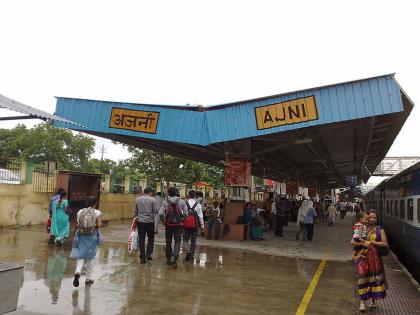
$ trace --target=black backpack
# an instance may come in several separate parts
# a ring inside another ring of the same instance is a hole
[[[168,205],[168,207],[165,214],[165,225],[173,227],[177,227],[182,225],[182,216],[180,208],[178,205],[179,201],[179,199],[176,200],[176,202],[170,201],[172,200],[167,199]]]

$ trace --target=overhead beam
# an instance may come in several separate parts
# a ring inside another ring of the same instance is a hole
[[[0,121],[16,120],[29,119],[38,119],[45,120],[45,119],[41,117],[29,116],[11,116],[7,117],[0,117]]]

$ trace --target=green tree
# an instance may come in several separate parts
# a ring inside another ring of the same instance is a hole
[[[86,171],[94,173],[103,174],[109,175],[114,172],[117,167],[117,162],[114,161],[109,159],[105,159],[102,161],[98,159],[90,159],[89,161],[88,159]]]
[[[54,127],[49,124],[42,123],[30,129],[20,125],[12,129],[0,129],[0,157],[16,158],[33,161],[36,164],[40,164],[46,161],[56,161],[63,168],[74,170],[86,170],[88,166],[87,162],[90,156],[94,151],[95,142],[93,138],[80,134],[74,134],[69,130]]]
[[[169,186],[169,182],[179,182],[187,184],[191,188],[191,184],[198,181],[205,181],[216,187],[222,187],[224,184],[224,173],[222,168],[217,167],[181,158],[176,157],[166,154],[138,148],[130,146],[128,146],[128,151],[132,154],[132,158],[127,161],[130,166],[130,170],[136,169],[141,173],[142,173],[149,179],[158,181],[162,183],[167,187]]]

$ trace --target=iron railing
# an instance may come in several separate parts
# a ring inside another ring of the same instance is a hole
[[[33,192],[54,192],[56,184],[56,166],[51,167],[49,163],[44,164],[46,165],[40,166],[35,166],[33,170],[32,177],[32,188]]]
[[[21,178],[20,174],[21,166],[20,160],[11,158],[0,157],[0,183],[3,184],[21,184]]]

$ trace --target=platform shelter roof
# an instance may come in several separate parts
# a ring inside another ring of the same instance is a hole
[[[323,187],[344,185],[346,176],[352,175],[364,180],[368,178],[385,155],[412,109],[413,103],[400,87],[392,74],[308,89],[255,99],[213,106],[153,105],[57,97],[56,114],[87,127],[81,131],[129,144],[213,164],[223,165],[227,158],[246,158],[251,161],[253,174],[277,180],[298,179],[309,185],[318,184]],[[56,126],[78,130],[77,127],[61,122],[55,122]]]

